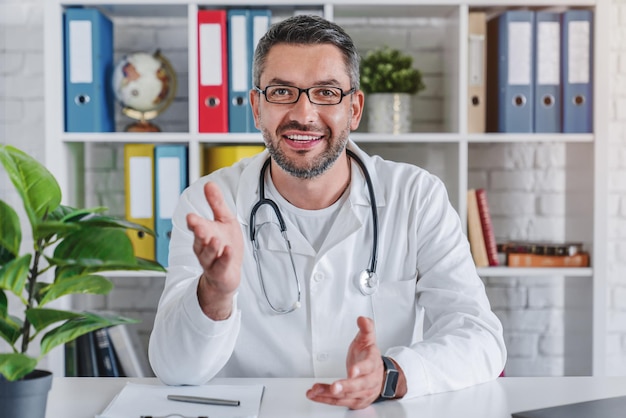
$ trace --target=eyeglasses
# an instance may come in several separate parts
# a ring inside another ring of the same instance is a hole
[[[339,87],[323,86],[315,86],[303,89],[294,86],[282,85],[271,85],[262,90],[256,85],[255,90],[264,95],[268,103],[279,104],[292,104],[298,102],[301,94],[305,93],[312,104],[321,105],[336,105],[340,103],[344,97],[353,93],[357,90],[352,87],[349,91],[345,92]]]

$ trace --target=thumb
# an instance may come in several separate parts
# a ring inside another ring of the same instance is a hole
[[[357,338],[359,339],[361,344],[367,345],[371,345],[376,343],[376,339],[374,321],[371,319],[363,316],[357,317],[357,324],[359,331]]]
[[[225,221],[229,220],[233,218],[233,214],[225,203],[222,192],[216,184],[212,182],[207,182],[204,186],[204,191],[205,197],[212,211],[214,216],[214,220],[219,221]]]

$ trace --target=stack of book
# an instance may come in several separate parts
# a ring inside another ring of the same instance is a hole
[[[557,242],[535,241],[512,241],[510,242],[498,244],[498,252],[505,254],[506,258],[506,265],[510,267],[589,267],[589,253],[585,251],[582,243],[578,242]]]
[[[563,242],[518,240],[497,244],[485,189],[469,189],[467,195],[467,228],[471,251],[476,267],[482,267],[497,266],[503,264],[509,267],[588,267],[590,263],[589,253],[585,251],[582,242]]]
[[[497,246],[486,194],[485,189],[469,189],[467,195],[467,221],[468,237],[472,256],[477,267],[498,266],[499,264]]]
[[[154,375],[149,365],[146,351],[136,331],[127,325],[118,325],[113,327],[100,329],[80,336],[75,340],[65,344],[65,377],[150,377]]]

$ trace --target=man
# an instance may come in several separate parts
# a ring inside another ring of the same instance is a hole
[[[250,99],[257,127],[261,130],[268,151],[205,177],[184,192],[174,216],[168,275],[148,348],[154,372],[167,384],[202,384],[216,376],[339,377],[345,368],[346,377],[329,384],[315,384],[306,394],[311,400],[360,409],[378,400],[408,397],[457,389],[493,379],[502,371],[506,357],[501,324],[491,311],[483,285],[477,275],[464,234],[441,181],[420,168],[367,156],[349,138],[350,131],[359,127],[365,98],[359,87],[359,56],[351,39],[340,27],[317,16],[296,16],[274,25],[260,42],[255,53]],[[286,228],[284,238],[278,227],[282,222]]]

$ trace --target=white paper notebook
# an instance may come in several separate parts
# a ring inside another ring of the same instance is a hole
[[[191,386],[172,386],[137,384],[128,382],[125,386],[97,418],[122,418],[148,416],[161,417],[171,414],[176,414],[195,417],[202,416],[226,418],[254,418],[258,416],[264,389],[264,385],[213,385]],[[220,406],[173,401],[166,399],[169,394],[240,400],[240,406]]]

